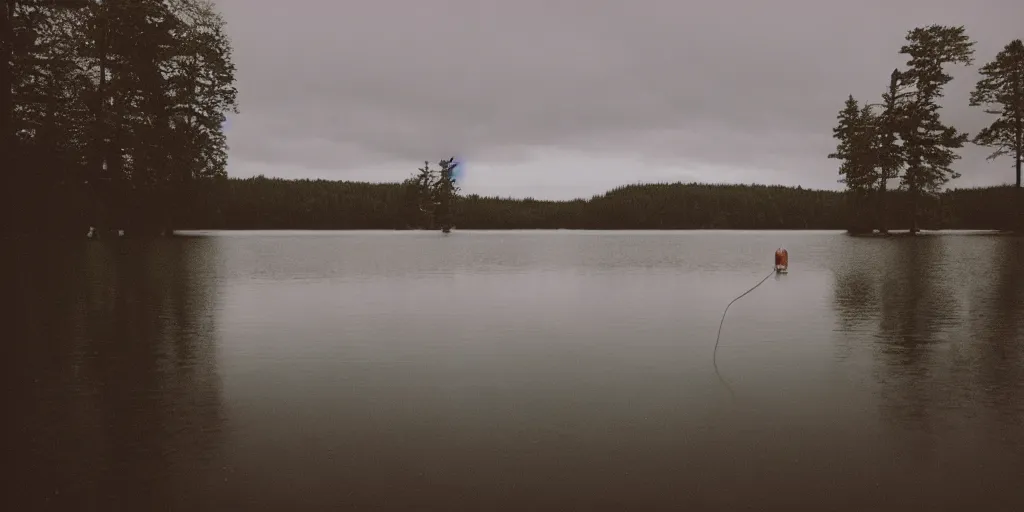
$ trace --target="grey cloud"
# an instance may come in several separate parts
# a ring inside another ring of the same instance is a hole
[[[694,162],[775,170],[774,180],[835,184],[835,163],[824,159],[833,146],[829,133],[846,94],[875,99],[881,94],[890,71],[904,61],[897,53],[907,29],[930,23],[964,24],[978,43],[978,63],[988,60],[1010,39],[1021,36],[1019,20],[1024,18],[1024,1],[994,0],[971,3],[950,0],[862,1],[803,0],[686,2],[650,0],[437,0],[431,1],[219,0],[234,44],[243,113],[232,123],[232,157],[290,168],[318,169],[344,179],[347,170],[391,162],[415,162],[457,154],[490,161],[527,159],[531,146],[629,154],[662,162]],[[986,117],[965,104],[976,73],[967,69],[948,90],[946,117],[969,131],[982,127]],[[1006,170],[983,162],[982,149],[965,150],[964,183],[999,182]],[[635,181],[632,175],[622,175],[621,183]]]

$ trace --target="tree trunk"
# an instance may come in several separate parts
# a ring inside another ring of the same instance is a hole
[[[105,12],[100,12],[99,24],[101,22],[99,40],[95,42],[98,49],[98,61],[99,75],[94,106],[93,129],[91,149],[92,156],[95,160],[89,163],[90,185],[97,193],[93,195],[103,204],[99,207],[106,215],[94,221],[100,229],[108,228],[113,220],[112,210],[110,202],[113,191],[114,182],[104,166],[108,149],[106,145],[106,127],[104,120],[106,102],[107,44],[105,17]]]
[[[1022,189],[1022,158],[1024,158],[1024,139],[1024,132],[1024,120],[1018,118],[1017,120],[1015,156],[1016,160],[1015,164],[1016,176],[1016,215],[1015,230],[1018,232],[1024,232],[1024,189]]]
[[[4,5],[0,13],[0,63],[2,67],[0,71],[0,154],[10,155],[9,148],[13,148],[14,127],[13,118],[13,51],[14,41],[13,20],[15,0],[5,0]]]
[[[15,164],[4,166],[4,176],[0,176],[0,180],[4,183],[3,189],[8,196],[4,202],[10,210],[4,214],[4,232],[13,227],[5,225],[13,220],[18,209],[13,200],[18,197],[16,181],[20,175],[14,154],[15,145],[13,101],[13,30],[14,0],[5,0],[0,13],[0,158],[8,164]]]
[[[887,186],[884,177],[879,188],[879,230],[880,234],[888,234],[888,204],[886,195],[887,193]]]
[[[912,234],[916,234],[920,231],[919,224],[919,205],[920,191],[916,190],[911,190],[911,218],[912,222],[910,232]]]
[[[1021,137],[1019,130],[1017,135],[1016,168],[1016,217],[1016,230],[1019,232],[1024,232],[1024,190],[1021,183],[1022,173],[1022,158]]]

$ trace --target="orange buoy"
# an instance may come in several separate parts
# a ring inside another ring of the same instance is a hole
[[[788,272],[788,253],[786,249],[780,248],[775,252],[775,269],[777,272],[784,273]]]

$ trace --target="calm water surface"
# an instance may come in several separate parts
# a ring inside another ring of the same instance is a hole
[[[5,362],[14,385],[7,418],[14,470],[8,510],[728,510],[1024,510],[1024,240],[957,233],[906,239],[859,239],[832,232],[558,232],[353,233],[210,233],[157,241],[91,242],[60,248],[18,247],[14,333]],[[729,310],[717,358],[721,381],[711,363],[716,330],[725,304],[769,273],[776,246],[789,249],[792,272],[769,280]]]

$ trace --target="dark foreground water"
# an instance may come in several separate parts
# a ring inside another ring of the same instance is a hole
[[[14,322],[4,359],[11,397],[4,409],[9,443],[3,510],[780,510],[1024,510],[1024,241],[1018,238],[957,234],[904,239],[856,239],[837,233],[696,233],[458,232],[446,237],[438,233],[220,233],[155,241],[91,242],[60,248],[16,247]],[[712,365],[712,348],[724,305],[770,272],[775,247],[790,249],[791,274],[775,277],[729,309],[718,354],[720,381]]]

